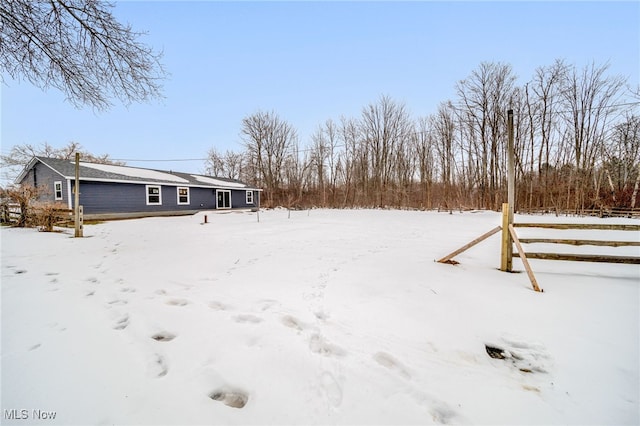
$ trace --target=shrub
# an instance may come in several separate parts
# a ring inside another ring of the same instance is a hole
[[[33,225],[37,226],[41,231],[48,232],[52,232],[55,225],[58,223],[65,221],[69,219],[69,210],[65,204],[46,202],[38,205],[33,209],[33,215],[31,219],[33,221]]]

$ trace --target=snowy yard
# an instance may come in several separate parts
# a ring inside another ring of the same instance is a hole
[[[531,264],[544,293],[533,292],[525,273],[508,274],[499,271],[499,234],[455,258],[462,263],[454,266],[433,262],[501,223],[498,212],[448,213],[369,210],[326,210],[298,211],[275,210],[256,213],[208,213],[209,224],[203,224],[203,215],[118,221],[85,226],[83,239],[71,238],[74,230],[48,234],[29,229],[1,229],[2,259],[2,424],[635,424],[639,424],[640,271],[638,266],[531,260]],[[639,223],[635,220],[516,216],[519,221]],[[507,359],[490,358],[485,344],[504,349]],[[638,247],[609,249],[621,254],[638,255]],[[519,259],[514,259],[514,268],[523,270]]]

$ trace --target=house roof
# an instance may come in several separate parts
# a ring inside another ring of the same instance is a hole
[[[81,181],[91,181],[146,184],[161,184],[173,186],[183,186],[230,189],[255,189],[238,180],[196,174],[126,166],[122,166],[93,163],[80,161],[79,176]],[[53,158],[35,156],[16,179],[17,183],[21,182],[32,167],[38,162],[42,163],[65,179],[75,179],[75,161]]]

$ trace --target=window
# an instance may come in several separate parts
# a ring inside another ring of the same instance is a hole
[[[162,204],[161,197],[161,187],[159,186],[147,185],[146,188],[146,200],[146,204],[149,205],[160,205]]]
[[[246,191],[246,204],[252,204],[254,203],[253,198],[253,191]]]
[[[190,199],[189,188],[187,187],[178,187],[177,190],[177,204],[180,205],[186,205],[190,204]]]
[[[60,181],[55,181],[54,184],[54,190],[55,200],[61,200],[63,199],[63,195],[62,182]]]

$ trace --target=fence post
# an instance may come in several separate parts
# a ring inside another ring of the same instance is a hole
[[[75,230],[74,237],[83,237],[82,218],[81,207],[79,204],[79,168],[80,154],[76,152],[75,155],[75,180],[74,189],[75,193],[74,200],[74,214]]]
[[[504,272],[512,272],[512,251],[513,249],[511,236],[509,230],[509,225],[511,225],[511,216],[509,203],[502,203],[502,227],[501,250],[501,265],[500,270]]]

